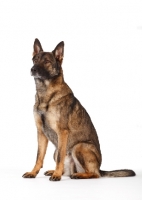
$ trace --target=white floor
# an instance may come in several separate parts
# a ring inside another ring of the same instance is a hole
[[[78,180],[72,180],[68,177],[62,177],[62,180],[58,182],[53,182],[49,181],[49,178],[43,175],[44,170],[42,169],[38,175],[35,179],[26,179],[22,178],[23,170],[19,169],[18,170],[14,169],[13,170],[7,169],[0,169],[0,199],[3,200],[32,200],[38,199],[42,200],[46,199],[53,200],[75,199],[82,200],[107,200],[105,199],[112,200],[142,200],[142,171],[136,171],[137,175],[136,177],[126,178],[102,178],[98,179]]]

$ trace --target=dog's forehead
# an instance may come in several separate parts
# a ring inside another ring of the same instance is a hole
[[[54,61],[54,57],[52,52],[41,52],[37,54],[33,57],[33,59],[38,57],[41,61],[43,59],[47,59],[53,61]]]
[[[41,59],[44,58],[54,59],[53,58],[53,54],[50,52],[42,52],[41,55]]]

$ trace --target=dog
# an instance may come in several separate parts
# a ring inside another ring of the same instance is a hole
[[[31,69],[31,74],[34,78],[36,87],[36,92],[34,110],[34,116],[37,129],[38,141],[38,147],[36,163],[32,171],[28,172],[23,175],[24,178],[35,178],[39,171],[43,166],[43,162],[48,144],[48,140],[52,142],[56,148],[54,155],[54,159],[56,163],[56,167],[55,170],[51,170],[44,172],[45,176],[50,176],[49,180],[54,181],[59,181],[62,175],[70,176],[71,179],[83,179],[105,177],[122,177],[135,176],[135,172],[133,170],[123,169],[125,170],[104,171],[100,170],[102,158],[98,136],[90,117],[85,109],[74,95],[69,86],[65,83],[63,75],[62,65],[64,53],[64,41],[60,42],[52,52],[44,52],[39,40],[35,39],[34,43],[33,62],[33,66]]]

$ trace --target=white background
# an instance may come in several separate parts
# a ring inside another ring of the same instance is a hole
[[[73,1],[57,0],[36,0],[32,1],[28,0],[23,1],[19,0],[1,0],[0,3],[0,183],[0,199],[4,200],[9,199],[66,199],[129,199],[142,200],[142,194],[142,97],[142,0],[71,0]],[[65,44],[65,55],[63,65],[65,80],[74,92],[75,96],[79,99],[90,115],[98,133],[102,152],[103,160],[101,169],[108,170],[126,168],[134,169],[138,175],[134,178],[120,178],[112,179],[106,178],[87,180],[71,180],[65,177],[58,183],[50,182],[47,177],[43,177],[43,172],[49,169],[54,169],[55,165],[52,158],[54,147],[50,144],[46,155],[44,167],[39,174],[36,179],[25,179],[21,178],[22,174],[32,169],[35,163],[37,147],[36,132],[32,111],[34,102],[35,88],[33,77],[30,76],[30,70],[32,66],[32,61],[33,43],[35,38],[39,38],[45,51],[52,51],[59,42],[64,40]]]

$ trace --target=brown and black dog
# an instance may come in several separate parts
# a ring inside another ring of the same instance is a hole
[[[67,175],[73,179],[77,179],[98,178],[102,176],[115,177],[120,177],[135,176],[135,172],[131,170],[100,171],[100,168],[102,159],[98,137],[96,131],[88,114],[84,108],[76,98],[69,86],[65,83],[61,66],[62,64],[64,53],[64,42],[60,42],[52,52],[44,52],[38,39],[35,39],[34,45],[33,60],[34,65],[31,69],[31,74],[34,78],[36,86],[36,95],[34,109],[34,115],[37,129],[38,139],[38,147],[36,164],[31,172],[28,172],[23,175],[24,178],[35,178],[42,166],[48,143],[49,140],[55,145],[56,149],[54,155],[54,159],[56,162],[56,166],[55,170],[46,171],[45,175],[50,177],[50,181],[59,181],[62,175]]]

